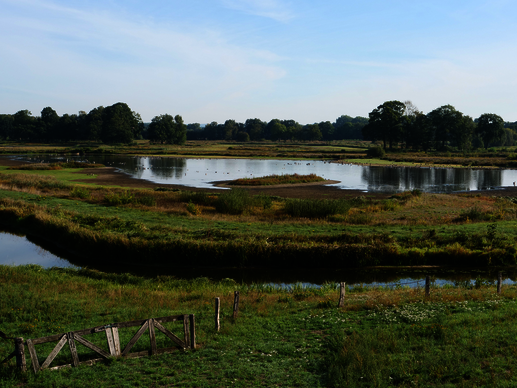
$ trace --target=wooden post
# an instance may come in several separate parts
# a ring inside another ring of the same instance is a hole
[[[235,291],[234,293],[234,297],[233,314],[233,319],[235,320],[237,318],[239,306],[239,291]]]
[[[220,329],[220,320],[219,316],[220,306],[220,298],[218,297],[216,298],[215,299],[215,327],[216,331],[219,331]]]
[[[497,285],[497,293],[500,294],[501,294],[502,277],[502,272],[500,271],[498,272]]]
[[[18,337],[14,339],[15,347],[16,360],[17,366],[22,372],[26,372],[25,348],[24,341],[22,337]]]
[[[425,284],[425,296],[428,297],[430,296],[430,279],[429,275],[426,275]]]
[[[195,322],[195,318],[194,314],[190,314],[189,316],[190,330],[190,345],[191,349],[195,350],[196,346],[196,341]]]
[[[345,290],[345,282],[341,282],[340,285],[340,295],[338,305],[339,308],[344,306]]]

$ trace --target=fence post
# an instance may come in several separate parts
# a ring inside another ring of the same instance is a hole
[[[233,317],[234,321],[237,317],[239,308],[239,291],[235,291],[234,294],[234,298],[233,313]]]
[[[345,290],[345,282],[341,282],[340,285],[340,295],[338,305],[339,308],[344,306]]]
[[[195,322],[195,318],[194,314],[190,314],[189,316],[190,330],[190,345],[191,349],[195,350],[196,346],[196,341]]]
[[[215,327],[216,331],[219,331],[220,329],[220,321],[219,317],[220,305],[220,298],[218,297],[216,298],[215,299]]]
[[[500,271],[498,272],[497,285],[497,293],[500,294],[501,294],[502,277],[502,272]]]
[[[26,370],[25,347],[23,337],[18,337],[14,339],[15,347],[15,351],[17,367],[23,372],[26,372]]]
[[[426,275],[425,284],[425,296],[428,297],[430,296],[430,279],[429,275]]]

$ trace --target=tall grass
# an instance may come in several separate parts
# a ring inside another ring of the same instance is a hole
[[[249,186],[264,186],[284,184],[292,184],[305,183],[320,182],[325,181],[325,179],[314,174],[300,175],[296,174],[276,175],[271,175],[263,177],[255,178],[246,178],[238,179],[234,181],[230,182],[230,185]]]
[[[250,210],[254,203],[253,199],[247,190],[239,189],[231,189],[233,190],[228,190],[218,196],[217,200],[215,202],[215,208],[218,212],[226,214],[238,215]]]
[[[41,175],[27,174],[2,174],[0,177],[0,181],[12,187],[21,187],[19,188],[29,187],[41,189],[69,189],[70,185],[59,180],[52,176]]]
[[[341,214],[346,214],[352,206],[348,200],[330,200],[322,199],[318,200],[312,199],[287,199],[284,204],[283,210],[289,215],[293,217],[316,218],[325,218],[332,215]]]

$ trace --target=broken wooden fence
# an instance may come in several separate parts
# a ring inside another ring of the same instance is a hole
[[[115,357],[136,358],[151,355],[169,353],[179,348],[184,350],[188,348],[195,349],[195,319],[193,314],[189,315],[181,315],[117,323],[45,337],[34,339],[29,339],[24,342],[22,338],[17,338],[18,342],[16,349],[12,356],[17,356],[17,364],[20,369],[25,370],[24,344],[27,345],[30,355],[33,369],[35,373],[45,369],[58,369],[71,366],[90,365],[98,361]],[[52,362],[67,342],[68,343],[73,363],[49,368]],[[52,351],[41,365],[36,352],[35,345],[41,344],[59,341]],[[76,347],[76,342],[81,344],[99,354],[101,358],[80,362]],[[119,329],[132,327],[141,326],[137,332],[122,350],[119,337]],[[99,333],[105,331],[109,351],[103,349],[86,339],[84,335]],[[149,333],[151,350],[130,353],[131,350],[147,329]],[[175,347],[157,349],[155,329],[159,330],[175,343]],[[161,324],[175,321],[182,321],[184,329],[184,337],[182,340]]]

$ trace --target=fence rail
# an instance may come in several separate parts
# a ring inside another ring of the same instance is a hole
[[[15,338],[15,350],[8,358],[17,357],[17,366],[22,370],[26,371],[25,348],[26,344],[30,355],[32,367],[35,373],[47,369],[52,370],[81,365],[91,365],[96,362],[116,357],[137,358],[152,355],[168,353],[178,350],[195,349],[196,345],[195,318],[193,314],[187,315],[180,315],[116,323],[44,337],[24,340],[20,337]],[[60,365],[50,368],[51,364],[67,343],[73,360],[70,364]],[[40,366],[35,346],[57,341],[56,345]],[[119,328],[141,327],[122,350],[119,334]],[[76,347],[76,342],[93,351],[102,357],[81,362]],[[129,352],[146,331],[149,331],[150,345],[150,350],[135,352]],[[102,349],[83,336],[105,332],[108,350]],[[157,349],[155,328],[161,332],[173,342],[175,346]],[[183,340],[162,325],[168,322],[181,322],[183,326]]]

